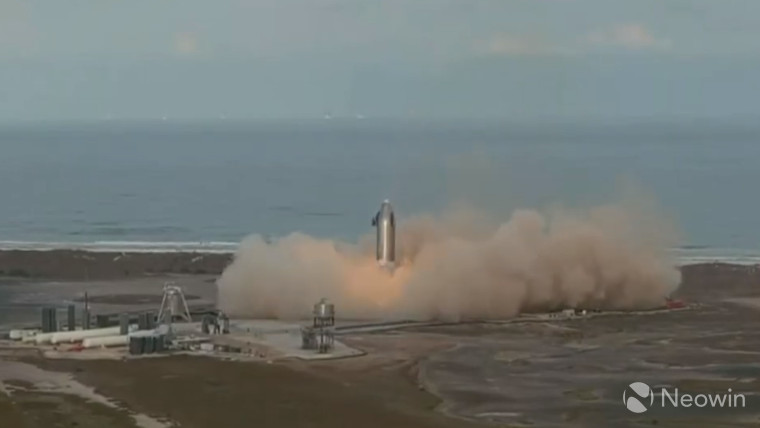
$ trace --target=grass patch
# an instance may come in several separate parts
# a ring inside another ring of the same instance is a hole
[[[31,275],[27,270],[18,268],[13,268],[15,269],[4,270],[0,270],[0,276],[10,277],[15,278],[27,278],[31,277]]]
[[[567,397],[581,401],[595,401],[600,398],[595,394],[593,389],[589,388],[578,388],[580,389],[567,390],[563,394]]]
[[[0,421],[2,422],[2,426],[13,427],[24,427],[24,417],[20,410],[14,403],[12,398],[4,393],[0,391]]]
[[[0,421],[11,420],[10,424],[2,426],[39,428],[58,427],[100,428],[104,427],[117,428],[133,428],[137,426],[132,418],[125,412],[113,409],[98,403],[93,403],[72,395],[50,393],[37,391],[15,390],[11,397],[5,396],[5,402],[0,395]]]

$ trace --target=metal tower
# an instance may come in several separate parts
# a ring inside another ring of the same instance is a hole
[[[159,324],[171,324],[177,317],[187,322],[192,322],[190,311],[183,293],[181,287],[177,286],[172,282],[168,282],[164,284],[164,292],[162,301],[157,320]]]

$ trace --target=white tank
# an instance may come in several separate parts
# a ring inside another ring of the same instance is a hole
[[[117,335],[119,336],[114,336],[92,337],[84,339],[82,343],[83,348],[96,348],[116,346],[125,346],[129,344],[129,335]]]
[[[98,329],[84,330],[69,332],[61,332],[53,333],[49,340],[53,344],[77,342],[89,338],[119,335],[121,331],[119,326],[114,327],[102,328]],[[132,325],[130,330],[137,326]]]
[[[32,336],[33,339],[29,341],[33,341],[38,345],[42,344],[46,344],[51,342],[51,339],[55,333],[56,332],[52,332],[48,333],[40,333],[34,336]],[[23,339],[22,339],[22,341],[27,341]]]
[[[32,337],[39,333],[41,330],[29,329],[21,329],[19,330],[11,330],[9,333],[9,338],[12,340],[22,340],[27,337]]]
[[[23,336],[21,339],[21,342],[26,343],[35,343],[36,341],[36,336],[42,333],[38,332],[38,333],[31,335],[27,336]]]

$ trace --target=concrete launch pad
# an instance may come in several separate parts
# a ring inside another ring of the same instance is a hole
[[[178,343],[188,343],[188,348],[178,352],[187,355],[199,355],[238,360],[274,360],[292,358],[308,360],[342,358],[363,355],[362,351],[350,347],[336,339],[330,352],[318,353],[313,350],[302,348],[302,335],[301,330],[304,324],[282,322],[273,320],[230,320],[230,334],[220,335],[202,334],[200,323],[173,324],[173,328],[179,334]],[[74,344],[42,345],[21,343],[12,341],[0,340],[0,346],[19,348],[27,347],[38,349],[46,358],[86,360],[148,358],[167,357],[170,353],[131,356],[125,346],[117,347],[107,347],[82,350]]]

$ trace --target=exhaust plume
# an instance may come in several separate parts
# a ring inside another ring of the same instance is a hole
[[[392,276],[377,266],[374,255],[374,234],[368,234],[354,244],[314,238],[300,233],[295,233],[270,243],[255,234],[242,242],[233,262],[223,273],[219,281],[219,307],[232,316],[295,319],[308,317],[313,304],[324,296],[331,300],[341,318],[368,318],[430,320],[496,319],[512,317],[522,312],[572,308],[633,310],[660,306],[680,284],[680,273],[666,252],[674,237],[671,227],[643,205],[621,203],[584,210],[553,210],[547,213],[531,210],[518,210],[505,222],[500,223],[474,208],[462,207],[447,211],[441,217],[419,216],[399,222],[397,256],[399,266]]]

